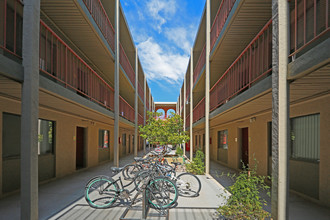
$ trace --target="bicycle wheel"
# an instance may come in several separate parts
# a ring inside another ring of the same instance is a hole
[[[201,189],[201,183],[198,177],[190,173],[183,173],[179,175],[178,176],[176,182],[177,190],[178,188],[178,193],[180,196],[189,197],[193,197],[198,196]]]
[[[142,186],[147,183],[151,174],[149,171],[145,171],[141,170],[143,171],[138,172],[134,180],[135,188],[136,190],[141,191],[142,191]]]
[[[147,196],[150,207],[157,209],[164,209],[169,208],[174,205],[175,205],[178,198],[178,194],[177,189],[174,182],[171,180],[165,177],[157,177],[150,180],[150,181],[146,189],[146,196]]]
[[[129,164],[125,166],[122,171],[122,175],[125,180],[133,180],[138,172],[143,169],[141,168],[143,167],[138,166],[140,165],[133,164]]]
[[[85,198],[90,207],[97,208],[107,208],[111,206],[116,200],[118,196],[118,190],[119,190],[118,186],[111,178],[104,176],[97,176],[90,180],[87,184],[85,188]]]

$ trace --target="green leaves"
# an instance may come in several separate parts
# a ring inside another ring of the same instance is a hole
[[[183,130],[183,121],[179,115],[172,113],[172,115],[166,119],[158,119],[159,116],[161,116],[161,113],[153,112],[147,112],[148,116],[145,126],[139,126],[140,136],[148,140],[152,144],[158,144],[163,145],[170,144],[174,145],[181,144],[189,140],[189,136],[188,136],[186,131]]]
[[[266,185],[264,181],[266,177],[258,176],[256,172],[257,168],[257,161],[253,169],[245,168],[237,177],[233,175],[227,174],[231,178],[236,180],[233,186],[229,186],[228,190],[232,195],[227,199],[227,203],[225,205],[218,208],[218,212],[227,219],[263,219],[269,217],[269,213],[263,210],[262,206],[266,204],[266,201],[260,198],[259,193],[260,190],[266,190],[269,192],[270,187]]]
[[[204,160],[205,156],[203,152],[199,149],[196,151],[196,155],[193,159],[193,160],[190,164],[186,164],[186,168],[188,172],[190,172],[194,174],[201,175],[205,173],[205,167]]]

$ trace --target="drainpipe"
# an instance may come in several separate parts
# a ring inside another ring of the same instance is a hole
[[[138,48],[136,48],[135,61],[135,126],[134,143],[134,155],[136,158],[137,154],[138,136]]]

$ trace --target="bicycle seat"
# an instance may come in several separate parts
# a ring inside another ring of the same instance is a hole
[[[172,162],[170,163],[176,165],[174,166],[181,165],[181,162]]]
[[[124,167],[118,167],[120,168],[116,167],[111,167],[111,171],[115,173],[119,173],[123,168]]]

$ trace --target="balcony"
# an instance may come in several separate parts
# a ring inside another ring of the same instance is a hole
[[[125,51],[121,44],[120,45],[120,63],[126,74],[131,83],[132,83],[133,87],[134,89],[135,87],[135,72],[132,67],[128,58],[126,55]]]
[[[190,114],[188,114],[188,115],[185,120],[186,120],[186,127],[187,129],[190,125]]]
[[[144,91],[140,83],[138,83],[138,93],[140,97],[143,101],[144,103]]]
[[[271,74],[272,62],[272,22],[270,19],[267,23],[257,35],[238,57],[225,72],[210,90],[210,111],[212,111],[221,105],[229,101],[230,99],[249,88],[255,83],[264,77],[268,74]]]
[[[3,13],[2,17],[0,21],[0,48],[5,51],[3,54],[7,56],[18,58],[20,61],[22,57],[22,37],[23,15],[23,5],[21,1],[17,0],[11,1],[0,1],[0,8]]]
[[[132,108],[120,95],[119,104],[119,108],[120,116],[121,116],[128,120],[129,121],[134,123],[135,121],[135,112],[134,108]]]
[[[220,34],[226,22],[230,12],[234,5],[236,1],[237,0],[226,0],[222,1],[219,7],[218,11],[211,28],[210,41],[211,45],[210,50],[212,51],[213,46],[214,46],[216,41]]]
[[[106,108],[113,110],[114,108],[114,90],[84,61],[61,39],[42,21],[40,21],[40,38],[39,45],[40,43],[39,60],[39,66],[40,72],[44,74],[45,76],[82,96]]]
[[[194,123],[204,117],[205,117],[205,96],[196,106],[193,110],[193,123]]]
[[[104,37],[110,46],[113,52],[115,49],[115,31],[111,23],[103,6],[100,0],[83,0],[83,1],[90,13],[96,23],[101,31]]]
[[[325,0],[317,1],[301,1],[295,0],[290,2],[290,37],[291,35],[290,43],[291,41],[290,50],[290,57],[294,59],[297,54],[305,49],[308,50],[309,46],[324,36],[325,38],[329,38],[329,1]]]
[[[204,45],[203,49],[200,55],[197,63],[194,69],[193,76],[193,84],[194,86],[196,82],[201,72],[201,71],[205,65],[206,61],[206,45]]]
[[[143,125],[144,123],[144,119],[142,115],[138,114],[138,125]]]

